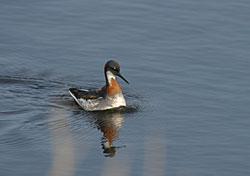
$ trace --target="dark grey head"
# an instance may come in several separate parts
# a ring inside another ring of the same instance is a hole
[[[109,71],[115,75],[120,77],[121,78],[127,83],[129,84],[129,82],[121,75],[120,70],[120,65],[116,62],[112,60],[109,60],[105,65],[104,70],[106,75],[107,71]]]

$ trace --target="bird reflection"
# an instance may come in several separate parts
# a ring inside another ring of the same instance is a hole
[[[117,149],[122,147],[120,146],[114,146],[113,143],[118,137],[118,134],[124,120],[124,116],[119,112],[107,111],[105,112],[104,112],[96,114],[97,115],[95,118],[95,124],[98,129],[103,132],[103,136],[101,141],[103,152],[106,157],[113,157],[115,154]]]

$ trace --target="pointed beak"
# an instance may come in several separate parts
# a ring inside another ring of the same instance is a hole
[[[118,76],[122,79],[128,84],[130,83],[119,73],[119,74],[116,75]]]

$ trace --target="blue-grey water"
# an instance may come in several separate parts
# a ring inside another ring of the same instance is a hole
[[[246,176],[250,175],[250,65],[250,0],[212,0],[208,1],[196,0],[160,0],[156,1],[144,0],[107,0],[103,1],[91,0],[45,0],[41,1],[29,0],[1,0],[0,5],[0,152],[0,176],[90,176],[98,175],[109,176],[161,176],[165,175],[184,176],[209,176],[213,175],[226,176]],[[103,71],[104,65],[110,58],[120,63],[123,76],[129,81],[129,86],[119,78],[128,106],[120,110],[103,112],[86,112],[77,106],[68,93],[69,87],[86,88],[102,87],[105,83]]]

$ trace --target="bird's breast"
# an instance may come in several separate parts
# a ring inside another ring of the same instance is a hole
[[[106,86],[106,90],[109,97],[113,97],[115,94],[119,94],[123,92],[122,91],[119,84],[116,79],[113,79],[112,77],[111,81],[111,85],[109,82]]]

